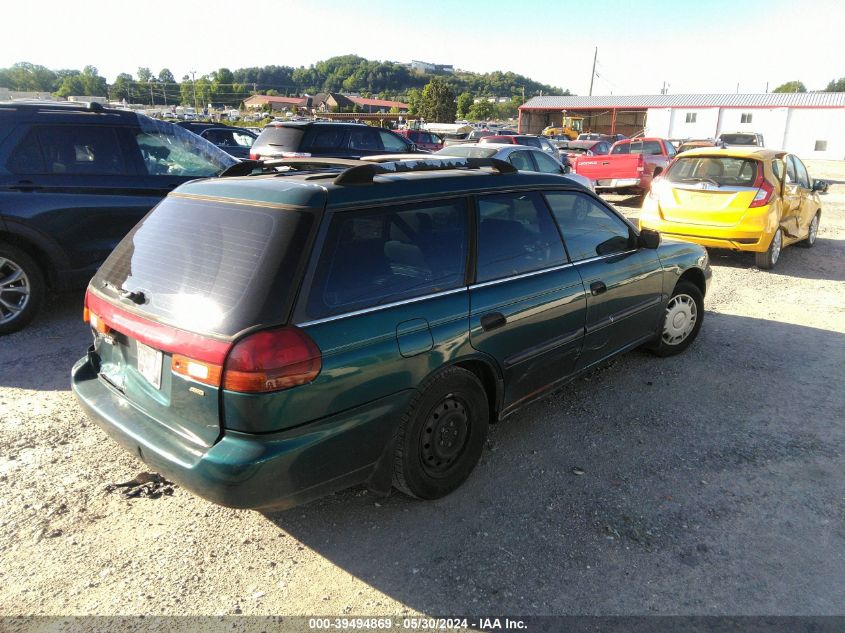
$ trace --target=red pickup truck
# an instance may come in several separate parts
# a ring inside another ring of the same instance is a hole
[[[674,146],[668,140],[657,138],[622,139],[614,144],[607,155],[591,156],[579,156],[572,160],[572,171],[594,181],[596,191],[613,191],[643,194],[648,192],[653,178],[664,170],[676,153]]]

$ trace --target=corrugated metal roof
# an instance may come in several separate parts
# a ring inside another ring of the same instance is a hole
[[[627,95],[621,96],[544,96],[533,97],[520,108],[531,109],[579,109],[602,108],[669,108],[720,107],[845,107],[845,92],[809,92],[803,93],[720,94]]]

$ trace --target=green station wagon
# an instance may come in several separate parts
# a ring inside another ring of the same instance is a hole
[[[86,412],[122,446],[161,473],[211,501],[231,507],[279,510],[361,482],[384,494],[394,487],[416,498],[435,499],[455,490],[469,475],[480,457],[489,425],[615,355],[645,345],[663,357],[685,349],[699,332],[710,271],[706,250],[692,243],[664,241],[653,231],[639,231],[593,193],[562,176],[520,172],[496,159],[427,159],[381,163],[319,159],[282,160],[282,170],[191,182],[176,189],[138,224],[103,264],[87,288],[85,310],[95,341],[72,371],[72,388]]]

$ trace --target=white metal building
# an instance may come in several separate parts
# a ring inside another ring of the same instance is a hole
[[[810,92],[805,93],[648,95],[638,96],[546,96],[533,98],[520,107],[520,131],[524,133],[538,133],[547,125],[560,124],[563,114],[584,116],[584,130],[606,133],[638,134],[676,139],[695,138],[714,138],[724,132],[756,132],[763,135],[767,147],[787,149],[802,158],[845,159],[845,93]]]

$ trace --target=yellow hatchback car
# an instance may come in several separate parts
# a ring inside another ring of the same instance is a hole
[[[811,179],[805,166],[797,157],[787,152],[763,149],[729,149],[701,148],[679,154],[663,174],[653,182],[650,192],[644,200],[639,220],[640,228],[654,229],[666,236],[694,242],[706,247],[755,252],[757,267],[771,269],[778,261],[782,248],[794,243],[810,248],[815,243],[821,215],[821,205],[818,192],[826,190],[827,182]]]

